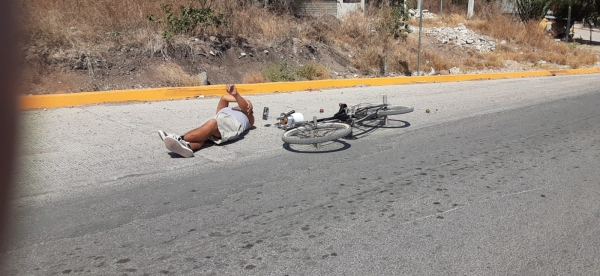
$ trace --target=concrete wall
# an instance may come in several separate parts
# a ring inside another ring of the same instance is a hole
[[[505,13],[509,13],[513,14],[516,13],[516,6],[514,2],[515,1],[507,0],[501,0],[500,5],[501,3],[501,12]]]
[[[347,2],[351,2],[346,0],[342,0],[337,3],[338,7],[337,12],[337,17],[340,18],[342,17],[348,13],[355,10],[362,9],[364,10],[365,4],[365,0],[356,1],[352,1],[354,3],[345,3]]]
[[[295,0],[295,13],[300,16],[314,16],[318,17],[326,15],[332,15],[337,17],[337,0],[316,0],[312,1],[300,0]]]
[[[295,13],[300,16],[312,16],[319,17],[325,15],[332,15],[338,18],[342,17],[346,14],[352,11],[362,8],[364,9],[365,4],[365,0],[355,0],[351,1],[345,0],[295,0]],[[354,3],[347,3],[352,2]]]

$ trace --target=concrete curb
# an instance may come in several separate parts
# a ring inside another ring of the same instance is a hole
[[[330,88],[352,87],[362,85],[369,86],[390,85],[420,83],[448,82],[480,80],[550,76],[563,75],[600,73],[600,68],[588,68],[584,69],[551,70],[518,72],[452,75],[400,77],[353,79],[329,80],[251,84],[243,84],[235,85],[243,95],[311,90]],[[87,92],[67,94],[29,95],[22,96],[20,102],[21,110],[68,107],[93,104],[141,101],[153,101],[192,98],[200,96],[222,96],[225,92],[225,85],[209,85],[211,86],[171,88],[161,88],[138,90],[120,90],[97,92]]]

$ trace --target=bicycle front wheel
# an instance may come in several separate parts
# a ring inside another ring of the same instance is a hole
[[[391,105],[384,108],[386,109],[381,109],[377,111],[378,116],[397,115],[402,114],[409,113],[414,111],[414,108],[409,106],[395,106]]]
[[[290,144],[316,144],[338,139],[346,136],[351,133],[351,126],[344,123],[332,122],[334,123],[318,123],[316,127],[312,125],[307,125],[288,130],[283,133],[282,138],[283,141]]]

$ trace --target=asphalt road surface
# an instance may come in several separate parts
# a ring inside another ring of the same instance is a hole
[[[492,81],[446,84],[444,89],[463,92],[450,93],[435,91],[436,84],[410,86],[425,89],[422,96],[405,94],[415,111],[392,121],[388,128],[362,127],[354,131],[357,139],[344,139],[324,145],[322,149],[273,143],[273,148],[245,158],[226,151],[250,140],[246,138],[224,148],[210,147],[193,159],[167,158],[166,153],[147,158],[163,165],[162,169],[151,173],[132,173],[126,176],[81,184],[77,193],[51,188],[21,195],[15,199],[16,227],[9,249],[0,255],[6,266],[3,275],[596,275],[600,270],[600,91],[597,76],[591,76]],[[460,101],[465,110],[443,116],[442,102]],[[473,91],[504,90],[471,102]],[[211,156],[211,150],[232,157],[220,159]],[[320,96],[334,97],[339,90],[320,92]],[[254,98],[265,103],[276,94]],[[31,120],[39,117],[41,112],[28,115]],[[261,124],[256,131],[272,129]],[[75,173],[62,172],[64,179]],[[424,107],[431,107],[431,113],[424,113]],[[45,194],[62,194],[55,197],[44,197]],[[106,108],[125,108],[122,104]]]

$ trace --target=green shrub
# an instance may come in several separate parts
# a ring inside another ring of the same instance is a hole
[[[195,34],[196,31],[201,34],[205,33],[207,28],[212,27],[217,28],[222,25],[227,24],[223,14],[217,13],[214,9],[209,6],[211,2],[207,2],[207,0],[191,0],[188,7],[180,6],[179,10],[179,14],[176,15],[171,4],[165,4],[161,5],[161,9],[166,13],[166,26],[162,36],[166,39],[169,39],[175,35],[180,34]],[[152,22],[163,23],[163,20],[152,15],[148,15],[148,19]],[[195,7],[194,3],[197,2],[200,6],[199,8]]]
[[[515,1],[517,8],[517,13],[520,19],[526,22],[531,20],[538,21],[542,19],[545,15],[549,7],[549,0],[517,0]]]
[[[273,82],[280,82],[295,81],[295,75],[294,68],[288,64],[284,59],[278,63],[271,65],[261,73],[270,81]]]
[[[315,63],[311,63],[301,66],[295,66],[291,65],[284,60],[270,66],[266,69],[261,72],[266,79],[271,82],[285,82],[289,81],[312,80],[324,79],[328,78],[328,69],[321,65]]]
[[[406,23],[410,18],[409,13],[404,9],[404,5],[399,3],[395,3],[391,5],[384,5],[378,12],[378,24],[377,29],[380,33],[384,35],[393,37],[394,39],[405,38],[411,31],[410,26]],[[410,8],[410,3],[407,3],[407,8]]]
[[[570,43],[566,43],[566,45],[570,48],[568,49],[575,50],[580,44],[581,46],[581,44],[577,42],[574,42]]]
[[[320,65],[312,63],[299,67],[296,71],[296,74],[299,80],[311,80],[324,79],[328,77],[328,70],[324,67]]]

